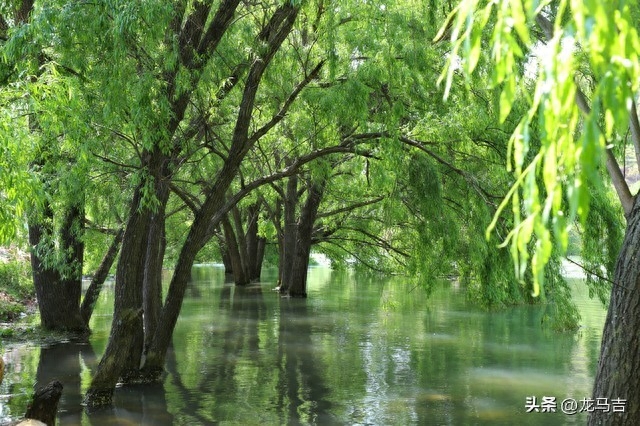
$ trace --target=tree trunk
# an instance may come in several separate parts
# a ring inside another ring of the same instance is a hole
[[[28,419],[32,419],[40,421],[49,426],[54,426],[56,418],[58,403],[62,394],[63,386],[59,381],[52,381],[51,383],[37,390],[33,396],[32,400],[26,411],[25,416]]]
[[[219,234],[225,231],[216,231],[215,235],[218,241],[218,245],[225,272],[225,275],[233,275],[233,269],[232,265],[231,258],[229,251],[224,235]]]
[[[144,343],[145,353],[150,344],[156,330],[162,306],[162,271],[164,255],[166,247],[165,222],[166,222],[165,210],[169,195],[169,188],[159,179],[157,179],[159,204],[160,204],[157,213],[153,214],[149,229],[144,275],[143,290],[143,309]]]
[[[255,264],[255,268],[252,280],[259,281],[261,276],[262,265],[264,260],[266,244],[266,238],[260,236],[257,241],[256,259]]]
[[[97,407],[107,406],[112,404],[113,395],[115,387],[124,368],[126,362],[130,357],[130,351],[136,342],[137,335],[142,319],[142,309],[135,309],[125,308],[120,311],[117,321],[115,315],[107,347],[105,350],[84,400],[86,407],[90,410]]]
[[[608,413],[597,409],[589,415],[589,425],[636,425],[640,423],[640,360],[640,198],[636,197],[632,211],[628,218],[627,228],[620,253],[617,260],[614,282],[602,338],[601,351],[593,394],[594,402],[598,398],[606,398],[612,406]],[[613,407],[621,407],[624,400],[624,412],[614,412]]]
[[[98,268],[94,274],[90,284],[85,294],[81,307],[81,314],[87,328],[103,285],[114,262],[120,247],[123,238],[124,230],[121,228],[117,233],[101,262]]]
[[[297,236],[295,252],[290,277],[290,281],[285,283],[288,295],[294,297],[307,297],[306,289],[308,268],[312,243],[313,229],[319,206],[321,202],[324,190],[324,183],[310,184],[308,197],[302,210],[297,228]]]
[[[37,297],[42,326],[47,329],[63,331],[82,332],[88,331],[80,313],[80,303],[82,279],[83,246],[80,235],[79,224],[84,219],[81,209],[77,207],[71,207],[65,214],[63,229],[60,235],[61,257],[55,260],[45,260],[45,255],[54,257],[53,250],[54,229],[52,229],[53,211],[47,206],[43,215],[45,217],[39,221],[30,220],[28,226],[31,255],[32,274]],[[65,276],[61,274],[60,270],[64,270]]]
[[[298,180],[297,176],[293,176],[288,179],[286,191],[286,197],[283,203],[284,217],[283,234],[281,252],[281,258],[279,264],[281,270],[279,275],[281,280],[280,289],[281,292],[286,292],[291,281],[291,275],[296,251],[297,235],[296,210],[298,202]]]
[[[142,291],[147,251],[147,241],[153,213],[147,208],[141,208],[142,193],[144,182],[135,189],[130,209],[129,218],[125,229],[121,251],[116,273],[114,309],[111,331],[108,343],[85,399],[85,403],[90,407],[111,404],[114,388],[121,376],[127,376],[138,370],[143,349],[143,329],[142,316],[134,313],[142,313]]]
[[[247,241],[242,221],[242,216],[239,208],[236,204],[231,210],[231,215],[233,219],[233,225],[235,229],[235,234],[240,257],[241,265],[243,269],[244,281],[237,284],[247,284],[250,280],[250,262]]]
[[[248,256],[248,273],[250,281],[260,281],[262,264],[264,256],[264,252],[266,240],[258,235],[258,224],[260,209],[260,203],[256,203],[248,207],[247,225],[246,240]]]
[[[238,238],[227,214],[221,222],[225,237],[225,243],[231,266],[234,282],[239,285],[247,284],[249,280],[246,274],[246,269],[243,264],[242,259],[242,253],[238,243]]]
[[[219,244],[225,266],[225,273],[233,273],[235,284],[244,285],[252,281],[258,281],[260,277],[262,262],[264,254],[264,239],[258,236],[258,228],[257,224],[258,216],[258,205],[254,204],[248,208],[246,215],[242,215],[241,211],[236,205],[232,210],[233,224],[227,214],[221,221],[224,235],[224,238],[219,238]],[[243,216],[245,216],[247,224],[245,233],[243,222]]]

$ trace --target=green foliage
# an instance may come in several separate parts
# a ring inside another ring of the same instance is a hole
[[[455,70],[461,68],[467,76],[475,71],[481,51],[484,25],[491,21],[492,29],[488,34],[492,48],[488,55],[492,64],[491,83],[500,90],[500,119],[506,120],[517,97],[528,98],[528,106],[510,140],[507,166],[514,174],[515,182],[497,211],[489,230],[493,230],[507,206],[511,204],[514,221],[512,230],[505,239],[518,266],[518,275],[522,278],[528,265],[532,268],[534,280],[534,294],[540,294],[545,275],[545,264],[551,259],[553,240],[561,252],[567,249],[569,228],[576,217],[583,224],[587,221],[590,203],[590,187],[600,185],[599,167],[602,163],[606,145],[621,142],[628,125],[627,108],[638,88],[639,77],[638,51],[639,41],[633,12],[636,8],[635,2],[619,2],[614,5],[593,1],[560,1],[550,6],[551,2],[515,1],[480,3],[464,0],[450,16],[452,49],[447,67],[440,78],[446,82],[445,93],[449,93]],[[528,51],[544,48],[538,69],[533,72],[533,84],[526,76],[513,72],[517,63],[528,59]],[[578,105],[583,91],[591,96],[592,109],[584,108],[582,117]],[[534,150],[530,144],[533,127],[539,128],[540,146]],[[536,22],[543,27],[541,33],[531,30]],[[547,45],[543,48],[536,38],[539,33]],[[592,78],[581,72],[586,66],[590,70]],[[529,253],[531,243],[535,248]]]
[[[30,278],[30,269],[27,263],[14,261],[9,262],[0,262],[0,321],[10,321],[19,317],[26,309],[25,302],[34,299],[35,295],[33,285]]]
[[[610,292],[610,287],[613,280],[613,275],[619,251],[622,244],[623,232],[625,227],[624,218],[619,205],[611,189],[600,188],[591,190],[591,206],[584,225],[582,235],[582,247],[581,256],[585,267],[586,279],[590,297],[597,296],[602,303],[606,305]]]

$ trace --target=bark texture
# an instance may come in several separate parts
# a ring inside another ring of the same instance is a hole
[[[593,394],[593,398],[607,398],[610,403],[616,400],[625,400],[624,413],[620,412],[616,413],[597,410],[589,415],[589,425],[640,425],[640,354],[640,200],[636,197],[633,208],[630,213],[624,240],[617,262],[614,283],[602,338],[601,350]]]
[[[324,190],[324,181],[317,183],[310,183],[308,189],[308,194],[304,205],[301,210],[300,217],[296,228],[295,239],[296,239],[289,279],[288,281],[283,282],[284,288],[288,295],[294,297],[306,297],[307,276],[312,244],[313,244],[313,229]]]
[[[52,381],[52,382],[36,391],[29,406],[25,414],[26,418],[40,421],[49,426],[55,425],[58,403],[62,394],[63,386],[59,381]]]
[[[42,217],[38,219],[31,219],[28,225],[32,274],[37,297],[42,326],[47,329],[52,330],[87,333],[88,329],[82,318],[80,311],[80,302],[82,287],[82,267],[84,247],[79,234],[84,217],[82,210],[78,207],[74,206],[67,209],[64,218],[62,228],[58,237],[60,244],[60,257],[56,259],[52,258],[53,250],[44,247],[53,245],[56,235],[52,225],[53,221],[53,211],[46,206]]]
[[[123,370],[123,367],[130,358],[130,351],[133,346],[137,336],[136,332],[141,322],[142,310],[127,309],[121,313],[117,321],[114,321],[110,335],[109,342],[107,346],[92,380],[90,387],[85,396],[84,403],[88,411],[98,407],[108,406],[112,404],[114,389],[120,378],[120,374]],[[118,343],[118,345],[111,344],[112,341]]]
[[[235,284],[244,285],[254,281],[259,281],[260,278],[266,240],[258,235],[259,204],[255,203],[244,210],[235,205],[231,210],[231,214],[227,214],[221,221],[224,238],[219,238],[220,249],[225,267],[225,272],[233,275]]]

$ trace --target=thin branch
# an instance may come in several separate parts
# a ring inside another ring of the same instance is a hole
[[[634,199],[631,193],[622,171],[611,149],[607,147],[606,152],[606,167],[624,211],[626,217],[628,217],[633,207]],[[586,97],[576,82],[575,101],[580,110],[586,115],[591,114],[591,108]],[[539,13],[536,17],[536,21],[543,31],[547,40],[553,39],[553,25],[549,19]],[[631,116],[632,128],[632,132],[634,131],[633,124],[634,119]],[[635,118],[636,125],[638,120],[636,111]],[[635,113],[635,103],[631,109]],[[634,147],[637,139],[640,142],[639,139],[634,137]],[[636,156],[640,152],[636,148]],[[636,130],[640,130],[640,126]],[[640,138],[640,132],[638,136]]]
[[[486,204],[495,208],[497,204],[489,199],[494,199],[503,198],[489,193],[482,187],[478,183],[476,179],[463,170],[458,168],[435,153],[426,147],[424,143],[404,136],[400,136],[399,140],[406,144],[417,148],[425,153],[434,159],[439,163],[445,166],[455,173],[462,177],[480,196],[484,200]]]
[[[235,205],[252,191],[264,185],[273,183],[283,178],[296,174],[302,166],[318,158],[336,153],[345,153],[354,152],[354,147],[342,144],[316,150],[306,155],[297,158],[287,167],[280,171],[264,177],[255,180],[249,183],[243,188],[227,200],[226,204],[215,213],[211,219],[208,233],[211,233],[213,228],[215,228],[224,215]]]
[[[322,218],[336,215],[345,212],[351,212],[351,211],[359,208],[377,203],[385,199],[385,196],[381,196],[368,200],[362,201],[358,203],[355,203],[345,207],[327,212],[317,214],[318,219]]]
[[[624,288],[628,290],[632,290],[627,287],[618,284],[608,278],[597,272],[593,270],[588,268],[582,264],[579,263],[573,260],[568,257],[565,257],[565,260],[577,266],[587,273],[587,274],[595,276],[602,280],[608,282],[613,285],[617,285]]]
[[[296,99],[299,94],[309,83],[317,78],[320,71],[325,62],[326,61],[321,61],[294,89],[280,109],[271,119],[271,120],[264,125],[251,135],[248,140],[249,142],[249,146],[251,146],[284,118],[289,109]]]
[[[343,227],[344,230],[349,230],[360,233],[374,241],[375,245],[381,248],[390,253],[392,252],[397,254],[405,258],[411,257],[409,254],[399,249],[394,247],[386,240],[359,228],[347,227]],[[360,240],[352,240],[357,242]]]
[[[194,214],[199,210],[201,206],[199,200],[194,196],[190,194],[183,190],[173,183],[171,183],[170,186],[171,191],[175,193],[185,204]]]
[[[99,159],[107,163],[112,164],[120,168],[139,170],[140,167],[138,166],[131,165],[122,163],[115,161],[96,153],[92,153],[92,155],[93,155]]]
[[[629,125],[630,129],[635,152],[636,160],[636,164],[640,165],[640,123],[639,119],[635,100],[632,99],[629,112],[629,117],[630,123]]]
[[[330,244],[338,248],[343,251],[348,255],[352,257],[365,266],[371,270],[385,274],[396,275],[393,271],[386,270],[375,266],[359,257],[359,256],[350,250],[347,249],[341,245],[334,241],[326,240],[321,243]]]

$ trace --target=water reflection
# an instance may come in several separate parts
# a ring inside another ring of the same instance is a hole
[[[287,299],[270,290],[276,279],[239,288],[226,281],[222,268],[196,267],[167,358],[166,378],[161,385],[120,388],[116,391],[114,408],[87,416],[79,407],[82,392],[86,389],[97,360],[95,352],[103,351],[112,301],[108,293],[99,302],[91,345],[70,342],[41,348],[25,345],[6,348],[7,374],[0,390],[0,416],[18,416],[23,413],[33,388],[56,378],[64,383],[59,418],[61,425],[134,424],[138,425],[217,424],[561,424],[585,422],[584,416],[569,417],[562,414],[524,414],[526,396],[555,396],[559,402],[566,397],[579,399],[590,395],[604,310],[578,292],[579,304],[586,313],[581,331],[576,334],[556,334],[540,327],[543,310],[529,306],[494,312],[480,311],[466,301],[462,292],[453,291],[445,284],[437,286],[429,300],[419,289],[400,280],[381,280],[322,269],[309,271],[309,300]]]
[[[58,406],[59,410],[59,417],[61,424],[80,424],[82,416],[82,396],[81,363],[92,369],[97,365],[96,355],[88,343],[78,342],[68,342],[43,347],[41,348],[34,389],[44,386],[54,380],[60,381],[63,386],[63,392]]]
[[[328,399],[330,391],[324,384],[324,378],[321,372],[324,370],[321,360],[316,357],[312,326],[314,314],[309,310],[307,300],[293,299],[283,299],[280,304],[280,312],[278,348],[278,353],[274,367],[277,372],[277,377],[275,409],[281,424],[332,424],[337,423],[330,410],[332,405]]]

